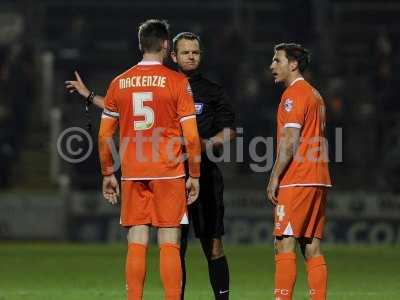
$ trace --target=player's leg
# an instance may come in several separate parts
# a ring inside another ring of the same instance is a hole
[[[174,228],[158,228],[158,241],[160,249],[160,273],[165,292],[165,300],[181,300],[181,295],[182,271],[181,267],[180,250],[179,242],[180,238],[180,230],[179,226]]]
[[[208,263],[209,277],[214,293],[215,299],[220,300],[224,300],[229,299],[229,272],[228,263],[225,255],[223,249],[223,244],[221,238],[200,238],[201,243],[203,251],[207,259]]]
[[[302,238],[300,241],[302,252],[306,260],[306,264],[308,283],[310,291],[310,298],[313,300],[322,300],[326,299],[327,293],[327,282],[328,274],[327,265],[321,249],[321,242],[325,218],[326,189],[316,187],[314,195],[314,208],[313,213],[316,217],[310,220],[310,228],[312,225],[312,234],[308,234],[309,238]]]
[[[150,224],[151,216],[148,207],[150,196],[147,182],[139,181],[122,181],[122,194],[121,217],[121,222],[123,226],[129,228],[127,236],[128,244],[128,248],[126,260],[126,280],[127,296],[128,300],[133,300],[142,299],[143,289],[146,272],[146,259],[147,247],[149,239],[149,226],[141,224]]]
[[[292,299],[293,290],[295,285],[297,273],[296,268],[296,257],[295,253],[296,239],[292,236],[285,236],[281,235],[275,237],[275,284],[274,291],[275,299],[285,300]]]
[[[165,293],[165,299],[170,300],[180,300],[181,296],[182,280],[182,275],[180,249],[181,222],[187,217],[187,205],[185,187],[185,181],[183,177],[176,179],[154,180],[150,182],[150,187],[153,193],[152,210],[152,224],[158,228],[158,239],[160,250],[160,274]]]
[[[320,239],[316,238],[310,239],[301,239],[301,247],[303,255],[306,261],[307,276],[309,288],[310,298],[313,300],[325,300],[327,291],[327,280],[328,274],[326,262],[320,247]]]
[[[146,273],[146,257],[149,238],[149,226],[145,225],[139,225],[130,227],[127,235],[128,245],[128,249],[126,259],[126,278],[127,300],[138,300],[142,299],[143,289]]]
[[[224,187],[222,175],[217,166],[213,164],[203,164],[202,174],[200,181],[201,188],[199,198],[190,208],[194,228],[196,237],[200,238],[203,250],[208,262],[209,278],[216,299],[229,299],[229,272],[228,263],[225,255],[223,249],[222,237],[224,233],[224,214],[223,191]]]
[[[188,239],[189,229],[189,225],[187,224],[182,224],[181,227],[180,249],[181,268],[182,270],[182,284],[181,299],[184,300],[186,281],[186,265],[185,258],[187,249]]]
[[[275,243],[275,285],[274,292],[276,299],[286,300],[287,299],[292,299],[293,290],[296,281],[297,273],[295,249],[297,241],[295,237],[298,235],[296,223],[296,202],[297,196],[294,189],[290,188],[281,188],[278,192],[278,203],[275,208],[274,213],[274,219],[275,223],[274,227]]]

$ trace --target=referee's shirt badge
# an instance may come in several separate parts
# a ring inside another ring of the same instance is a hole
[[[195,103],[195,107],[196,115],[197,115],[201,114],[203,110],[203,105],[205,104],[201,103]]]

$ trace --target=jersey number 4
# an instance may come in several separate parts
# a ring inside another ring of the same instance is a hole
[[[134,121],[134,130],[140,131],[150,129],[154,125],[154,121],[155,117],[154,110],[149,106],[145,106],[144,103],[153,101],[153,92],[141,92],[139,93],[133,93],[132,95],[133,115],[136,117],[144,117],[144,120]]]

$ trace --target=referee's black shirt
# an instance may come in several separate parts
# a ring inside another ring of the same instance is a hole
[[[229,99],[221,86],[207,79],[199,72],[196,72],[188,77],[193,94],[195,105],[197,122],[200,138],[207,139],[215,135],[226,127],[235,130],[234,124],[235,120],[235,114],[229,101]]]
[[[230,128],[235,130],[235,114],[231,105],[228,97],[221,86],[203,77],[201,73],[197,71],[189,75],[188,78],[193,94],[196,111],[196,117],[200,139],[207,139],[212,137],[225,128]],[[202,155],[202,161],[205,162],[205,155]]]

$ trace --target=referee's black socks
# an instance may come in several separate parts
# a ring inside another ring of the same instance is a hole
[[[217,259],[208,261],[209,278],[213,289],[216,300],[225,300],[229,299],[229,270],[227,260],[225,256],[224,256]]]

